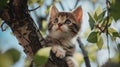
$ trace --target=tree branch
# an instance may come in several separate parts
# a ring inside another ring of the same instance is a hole
[[[97,28],[101,31],[99,32],[102,33],[104,32],[104,29],[101,29],[103,28],[98,25],[100,24],[97,24],[96,27]]]
[[[24,50],[31,62],[31,67],[33,67],[34,63],[34,62],[33,58],[36,52],[41,48],[45,46],[44,44],[46,43],[44,39],[39,31],[39,30],[31,17],[28,10],[27,1],[29,0],[10,0],[10,2],[7,6],[7,7],[4,8],[0,14],[1,14],[0,17],[1,19],[6,21],[5,23],[10,27],[13,33],[16,37],[20,45],[22,45],[24,48]],[[47,65],[43,67],[51,67],[51,65],[50,64],[54,65],[52,67],[59,67],[63,66],[61,67],[66,67],[65,64],[66,66],[65,62],[67,61],[63,60],[59,60],[57,57],[55,61],[58,60],[58,62],[53,63],[49,58],[48,61],[45,65]],[[55,58],[53,54],[52,53],[53,57],[54,58]]]
[[[1,17],[0,18],[3,18],[1,19],[7,21],[5,22],[8,26],[9,25],[17,39],[18,39],[20,46],[21,44],[24,48],[26,54],[27,52],[27,56],[32,60],[33,57],[36,52],[41,48],[42,48],[41,41],[43,41],[43,37],[42,36],[38,30],[38,29],[30,15],[28,11],[27,1],[29,0],[10,0],[10,2],[7,6],[7,7],[3,9],[1,15],[0,15]]]
[[[75,2],[74,8],[76,8],[80,0],[76,0],[76,4]]]
[[[59,3],[62,9],[63,11],[64,9],[62,2],[60,1]]]
[[[4,21],[0,26],[2,31],[3,31],[7,30],[3,28],[3,26],[5,23]]]
[[[87,56],[87,51],[84,49],[83,44],[78,36],[77,41],[78,42],[80,49],[81,47],[82,53],[83,53],[86,66],[87,67],[91,67],[88,55]]]
[[[32,11],[36,10],[41,7],[40,4],[39,6],[33,9],[28,10],[28,11]]]
[[[110,49],[109,44],[108,33],[109,35],[108,30],[108,26],[110,15],[110,1],[108,0],[106,0],[107,12],[107,22],[105,27],[106,31],[107,41],[107,45],[109,57],[110,59]]]

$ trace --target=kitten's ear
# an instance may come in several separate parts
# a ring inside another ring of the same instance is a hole
[[[77,21],[78,22],[82,21],[82,17],[83,13],[82,8],[80,6],[78,7],[72,12],[75,17]]]
[[[53,5],[52,7],[51,5],[50,12],[50,18],[54,17],[54,16],[59,12],[57,8]]]

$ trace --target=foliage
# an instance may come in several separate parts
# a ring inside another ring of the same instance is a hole
[[[92,43],[96,43],[98,38],[97,36],[98,32],[91,32],[87,40]]]
[[[42,66],[43,66],[48,59],[50,54],[51,47],[45,47],[47,48],[43,48],[39,50],[38,51],[35,56],[34,59],[35,63],[37,67]]]
[[[119,10],[120,3],[119,5],[120,1],[120,0],[110,0],[110,7],[109,18],[107,21],[107,15],[106,17],[107,11],[107,9],[102,9],[101,6],[97,7],[97,9],[93,12],[95,13],[90,12],[88,13],[89,19],[89,23],[91,31],[91,32],[88,37],[87,40],[87,41],[91,43],[95,43],[100,50],[103,47],[104,43],[103,38],[101,34],[105,34],[110,36],[112,40],[116,40],[116,38],[120,38],[120,34],[116,29],[111,27],[111,24],[114,22],[112,22],[113,20],[117,21],[120,17],[120,8]],[[15,49],[11,49],[9,50],[4,53],[0,53],[0,67],[9,67],[19,60],[20,56],[20,53]],[[35,63],[37,66],[41,66],[48,60],[50,53],[50,49],[52,48],[48,47],[46,48],[40,49],[36,54],[34,57]],[[43,5],[45,1],[46,0],[28,0],[28,4],[31,5],[33,5],[35,3],[39,4],[39,6]],[[9,1],[10,0],[0,0],[0,9],[2,9]],[[83,58],[81,61],[81,55],[75,54],[74,57],[75,55],[75,59],[77,59],[78,63],[79,63],[83,62]],[[47,27],[46,22],[45,20],[42,20],[43,24],[42,23],[43,28],[43,32],[41,33],[45,34],[46,28]],[[92,52],[90,56],[91,59],[95,61],[96,57],[96,54],[95,54]],[[48,6],[46,10],[46,14],[48,14],[50,6]],[[53,4],[60,1],[61,0],[53,0],[53,1],[52,5]],[[120,44],[118,44],[119,51],[120,53]],[[98,0],[91,0],[95,2]],[[88,47],[92,49],[95,47]],[[0,25],[2,24],[1,22],[1,18],[0,21]],[[96,47],[94,50],[95,51],[97,51]],[[108,21],[109,19],[109,23]],[[92,58],[91,56],[92,54]],[[94,57],[94,60],[93,58]],[[8,64],[5,64],[6,63]]]
[[[2,9],[8,2],[8,0],[0,0],[0,9]]]
[[[33,3],[37,3],[41,5],[44,3],[44,0],[28,0],[28,4],[32,5]]]
[[[98,39],[97,43],[96,43],[99,49],[101,49],[103,45],[103,40],[102,36],[98,35]]]
[[[110,16],[108,12],[108,16],[106,16],[107,12],[107,10],[100,9],[102,8],[100,6],[98,7],[97,8],[93,14],[89,13],[88,12],[89,18],[89,24],[92,31],[89,35],[87,39],[87,41],[92,43],[96,43],[96,45],[97,45],[99,49],[101,49],[103,45],[104,44],[103,39],[101,35],[101,33],[103,33],[107,35],[110,35],[112,39],[117,39],[115,38],[120,37],[120,33],[119,35],[118,31],[111,27],[111,25],[114,17],[115,20],[118,20],[120,17],[119,18],[119,13],[117,14],[114,10],[112,13],[112,10],[118,9],[115,11],[119,11],[118,7],[118,3],[116,3],[115,5],[114,3],[114,7],[112,3],[110,10],[111,8]],[[118,0],[114,1],[117,2],[118,2]],[[109,15],[109,19],[108,17]],[[116,15],[118,16],[115,16]]]
[[[119,8],[120,4],[120,0],[110,0],[111,4],[111,6],[110,15],[114,17],[113,18],[115,19],[116,22],[120,17],[120,6]]]
[[[42,31],[41,33],[44,37],[46,35],[47,25],[47,23],[44,19],[42,22]]]
[[[0,53],[0,67],[9,67],[15,63],[20,59],[20,52],[18,50],[14,49],[10,49],[8,50],[4,53]]]
[[[34,60],[37,67],[40,67],[44,65],[48,59],[50,55],[50,53],[51,47],[45,47],[47,48],[43,48],[39,50],[38,51],[34,57]],[[82,61],[83,63],[83,56],[79,53],[75,53],[73,57],[74,57],[74,58],[77,62],[79,65]]]

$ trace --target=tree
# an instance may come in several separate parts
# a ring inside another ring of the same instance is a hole
[[[31,17],[29,13],[31,11],[33,11],[37,9],[42,5],[44,1],[42,0],[10,0],[0,0],[0,18],[5,21],[3,22],[6,23],[12,30],[14,35],[15,35],[19,42],[19,44],[23,46],[24,48],[26,53],[31,61],[33,61],[33,58],[37,51],[45,46],[41,44],[43,44],[45,43],[44,38],[43,38],[41,33],[40,33],[39,28],[40,28],[41,30],[42,23],[38,23],[39,29]],[[119,7],[119,0],[106,0],[106,6],[107,6],[105,10],[104,10],[99,7],[97,8],[93,14],[89,13],[88,12],[89,18],[89,24],[92,32],[89,35],[87,39],[87,41],[92,43],[96,43],[99,49],[101,49],[103,45],[103,39],[101,35],[102,33],[107,35],[107,42],[108,40],[108,36],[110,36],[114,41],[116,38],[120,38],[120,34],[115,29],[110,27],[111,24],[113,19],[116,21],[120,18]],[[36,2],[40,5],[35,9],[30,10],[29,11],[27,3],[29,2],[29,4],[34,4],[32,3]],[[64,10],[64,8],[61,1],[55,0],[53,0],[52,4],[59,2],[63,10]],[[39,20],[37,20],[42,22],[47,19],[46,18],[46,17],[48,14],[47,15],[43,17],[38,17],[40,16],[36,17],[41,19]],[[64,67],[63,63],[66,61],[62,60],[58,60],[64,62],[62,63],[58,62],[60,66],[63,65],[62,67]],[[75,8],[77,5],[79,1],[80,3],[80,0],[76,0]],[[47,8],[51,7],[49,6],[51,5],[47,5]],[[38,57],[35,57],[35,59],[39,59]],[[4,24],[1,24],[1,29],[3,25]],[[109,49],[109,45],[108,46],[108,51]],[[47,9],[47,13],[49,12]],[[78,41],[79,42],[80,42],[79,38]],[[104,15],[107,14],[107,16]],[[109,42],[107,43],[109,44]],[[38,56],[37,54],[36,56]],[[38,61],[39,64],[39,60]],[[87,61],[89,61],[88,59]],[[89,65],[89,62],[88,63]]]
[[[9,1],[5,0],[5,1],[1,1],[1,7],[2,5],[1,9],[0,16],[2,19],[3,20],[4,20],[6,24],[10,26],[14,34],[17,38],[19,42],[19,44],[23,46],[28,56],[31,61],[33,60],[33,57],[38,50],[43,47],[45,46],[41,44],[45,43],[43,38],[40,32],[39,31],[39,30],[31,17],[29,13],[28,6],[27,4],[28,0],[10,0],[8,4],[7,2]],[[63,64],[66,61],[62,60],[61,60]],[[48,62],[48,63],[52,63],[49,59]],[[65,66],[60,64],[60,66],[64,67]]]

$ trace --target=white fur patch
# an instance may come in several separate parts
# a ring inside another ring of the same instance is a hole
[[[58,46],[53,46],[52,48],[52,52],[55,53],[56,57],[60,58],[64,58],[66,53],[65,49],[64,51],[62,47]]]

